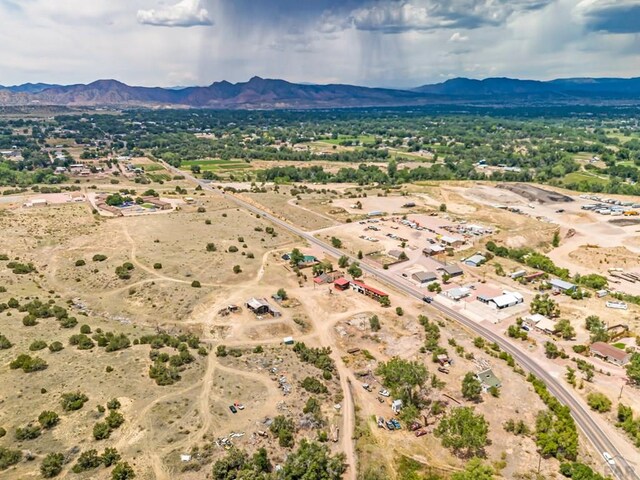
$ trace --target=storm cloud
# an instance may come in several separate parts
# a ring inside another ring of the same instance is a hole
[[[115,78],[130,84],[163,86],[209,84],[216,80],[245,81],[255,75],[299,82],[356,84],[391,87],[411,87],[457,76],[482,77],[501,76],[540,79],[583,76],[637,76],[640,63],[640,0],[131,0],[124,2],[109,0],[0,0],[0,15],[5,21],[0,33],[0,85],[26,82],[85,83],[100,78]]]

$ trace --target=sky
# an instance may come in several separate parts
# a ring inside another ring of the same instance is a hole
[[[501,76],[542,80],[569,77],[640,76],[640,0],[0,0],[0,84],[7,85],[35,82],[70,84],[113,78],[131,85],[158,86],[208,85],[215,81],[243,82],[255,76],[313,83],[344,83],[371,86],[407,88],[457,77],[483,78]]]

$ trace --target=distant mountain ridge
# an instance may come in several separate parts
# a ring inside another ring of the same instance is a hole
[[[601,98],[605,96],[615,97],[640,96],[640,77],[626,79],[622,78],[575,78],[559,79],[548,81],[524,80],[501,77],[478,80],[463,78],[454,78],[438,84],[423,85],[412,90],[416,92],[437,95],[462,96],[511,95],[547,95],[551,94],[562,95],[583,96],[587,94]]]
[[[236,109],[323,108],[427,105],[432,104],[492,105],[513,104],[600,104],[605,103],[640,104],[640,78],[573,78],[548,81],[524,80],[505,78],[489,78],[482,80],[455,78],[442,83],[426,85],[409,90],[365,87],[341,84],[296,84],[284,80],[253,77],[247,82],[232,83],[223,81],[200,87],[171,88],[130,86],[116,80],[99,80],[89,84],[59,85],[39,83],[0,88],[0,106],[36,105],[79,106],[206,108]]]

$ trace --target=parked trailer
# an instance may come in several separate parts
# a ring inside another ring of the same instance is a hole
[[[605,307],[616,309],[627,310],[628,308],[627,304],[623,302],[617,302],[607,301],[605,305],[607,306]]]

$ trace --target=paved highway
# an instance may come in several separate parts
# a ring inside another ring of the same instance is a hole
[[[444,314],[457,321],[483,338],[499,345],[501,349],[513,356],[516,361],[526,370],[532,373],[546,384],[549,391],[562,403],[569,407],[577,424],[598,452],[608,452],[615,460],[615,465],[610,465],[601,457],[601,461],[608,466],[614,476],[619,480],[640,480],[633,468],[624,458],[600,427],[582,401],[578,399],[561,383],[540,366],[525,352],[516,347],[509,341],[485,327],[444,305],[434,300],[430,305]],[[199,184],[204,189],[223,195],[232,202],[262,217],[317,246],[337,258],[346,254],[306,232],[233,195],[226,195],[207,183],[192,176],[165,163],[165,167],[178,175],[183,175],[190,180]],[[384,283],[393,287],[407,295],[422,301],[423,296],[421,292],[402,282],[385,271],[366,264],[360,263],[361,269]],[[358,261],[355,257],[347,255],[351,261]]]

